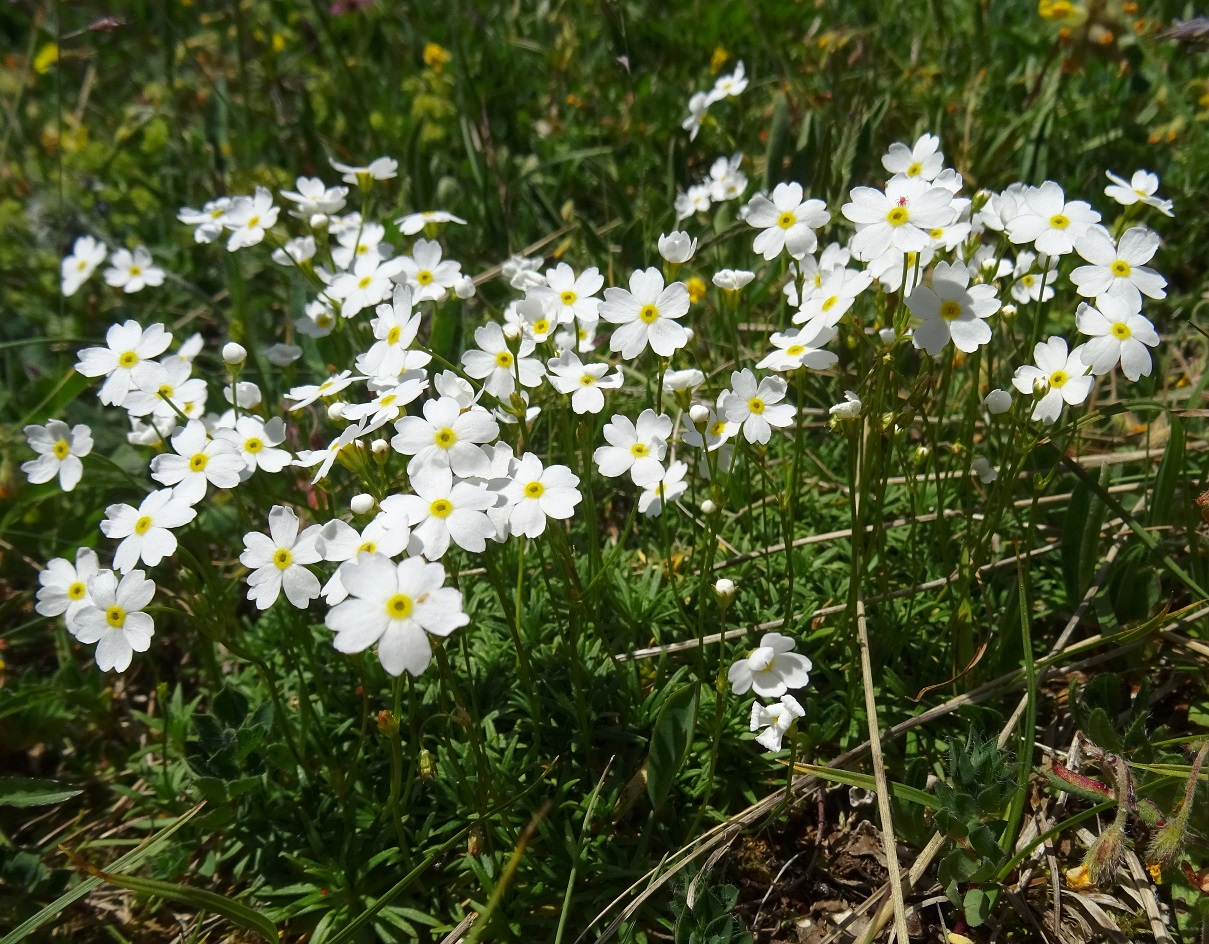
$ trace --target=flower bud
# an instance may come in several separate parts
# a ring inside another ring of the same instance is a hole
[[[372,441],[370,448],[374,455],[379,456],[388,453],[390,448],[389,442],[387,440],[379,438]]]
[[[701,512],[706,515],[713,515],[717,510],[717,505],[712,499],[706,499],[701,502]]]
[[[503,325],[503,334],[510,347],[515,343],[518,347],[523,335],[522,328],[517,324],[509,322]]]
[[[337,400],[328,405],[327,412],[329,419],[337,421],[343,419],[343,414],[347,404],[342,401]]]
[[[879,329],[878,335],[882,343],[886,345],[891,345],[895,341],[896,333],[894,329],[890,327]]]
[[[393,737],[397,735],[399,730],[399,722],[389,710],[380,710],[377,715],[377,725],[379,732],[384,735]]]
[[[222,349],[222,357],[225,364],[230,367],[237,368],[243,365],[246,360],[247,354],[246,348],[239,344],[233,341],[227,343]]]
[[[696,404],[689,409],[689,417],[695,428],[699,430],[703,430],[710,419],[710,410],[705,406],[701,404]]]
[[[697,246],[697,241],[684,232],[676,231],[669,234],[661,235],[658,241],[658,247],[661,255],[667,262],[677,265],[687,262],[695,253]]]
[[[422,748],[419,753],[419,776],[423,779],[429,779],[436,776],[436,765],[434,756],[426,749]]]
[[[370,494],[362,493],[354,496],[350,501],[350,510],[356,515],[365,515],[374,507],[376,503],[374,499]]]
[[[467,275],[458,280],[453,287],[454,293],[457,298],[464,300],[474,297],[476,293],[476,287],[471,277]]]
[[[737,592],[737,588],[734,582],[728,578],[720,578],[714,585],[714,592],[716,601],[720,610],[724,612],[729,608]]]
[[[1000,415],[1006,412],[1011,408],[1012,399],[1011,392],[997,388],[989,392],[984,400],[984,404],[989,413],[993,415]]]

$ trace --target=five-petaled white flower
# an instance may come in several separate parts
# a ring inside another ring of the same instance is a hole
[[[759,646],[733,664],[727,672],[734,693],[741,695],[752,689],[758,697],[778,698],[788,691],[800,689],[808,684],[812,663],[810,659],[794,652],[795,639],[775,632],[766,634],[761,638]]]
[[[1006,232],[1013,243],[1033,243],[1038,253],[1056,257],[1072,252],[1075,244],[1091,226],[1100,220],[1100,214],[1083,201],[1067,201],[1061,187],[1053,181],[1047,181],[1039,187],[1027,189],[1014,217],[1006,223]]]
[[[64,615],[66,627],[74,636],[79,628],[76,618],[82,609],[93,604],[88,589],[88,580],[99,572],[99,562],[96,552],[90,548],[82,547],[77,550],[74,565],[65,559],[58,558],[48,561],[46,567],[39,575],[40,588],[37,593],[36,613],[48,617]]]
[[[485,541],[495,533],[495,527],[485,512],[496,504],[496,497],[483,485],[468,481],[455,482],[451,471],[446,467],[433,465],[422,468],[411,479],[410,484],[415,494],[390,496],[382,502],[383,513],[402,514],[410,524],[412,541],[421,543],[423,556],[430,560],[440,559],[446,552],[451,541],[465,550],[480,554],[485,548]]]
[[[125,575],[119,583],[113,571],[104,570],[89,578],[88,588],[91,604],[81,609],[76,616],[76,638],[83,643],[97,643],[95,657],[98,667],[103,671],[115,670],[121,672],[129,667],[134,652],[147,652],[154,629],[154,621],[143,611],[153,598],[156,587],[139,569]]]
[[[635,485],[645,487],[658,482],[664,475],[662,462],[667,450],[667,439],[671,434],[673,422],[669,416],[657,414],[650,408],[640,414],[636,423],[621,415],[614,415],[602,432],[609,445],[599,447],[594,451],[593,458],[603,476],[617,477],[629,472]]]
[[[409,549],[411,535],[406,516],[399,513],[390,515],[385,506],[392,500],[389,496],[383,503],[384,508],[360,533],[344,521],[335,519],[323,525],[317,539],[317,547],[325,561],[342,563],[353,559],[362,553],[377,553],[393,559]],[[341,578],[341,567],[336,571],[321,590],[327,605],[334,606],[347,598],[348,594]]]
[[[176,218],[184,224],[194,226],[194,241],[199,244],[207,244],[213,242],[223,233],[226,217],[234,202],[230,197],[220,197],[214,200],[209,201],[199,210],[189,207],[180,208]]]
[[[1042,394],[1037,401],[1031,415],[1032,420],[1051,425],[1058,419],[1064,404],[1076,405],[1086,401],[1095,380],[1087,374],[1088,367],[1082,359],[1083,351],[1081,347],[1069,352],[1065,340],[1059,337],[1051,337],[1046,341],[1038,343],[1033,350],[1036,366],[1022,365],[1016,369],[1012,384],[1023,394]]]
[[[802,186],[794,181],[776,185],[770,199],[762,194],[755,195],[747,206],[746,223],[762,231],[754,240],[753,251],[762,254],[766,260],[773,260],[784,250],[795,259],[800,259],[817,248],[817,238],[814,231],[830,222],[830,215],[823,201],[815,199],[805,200]]]
[[[899,142],[891,144],[887,152],[882,158],[883,167],[891,174],[900,174],[909,178],[919,177],[928,181],[935,180],[944,168],[944,155],[939,150],[940,140],[938,136],[925,133],[911,147]]]
[[[792,319],[797,324],[816,322],[830,326],[838,324],[858,296],[872,284],[872,275],[868,272],[836,267],[820,273],[819,281],[813,291],[808,293]]]
[[[1093,375],[1102,375],[1111,371],[1119,362],[1126,377],[1135,382],[1142,376],[1149,376],[1152,370],[1152,361],[1148,348],[1157,346],[1160,340],[1150,321],[1132,309],[1125,300],[1109,295],[1099,299],[1097,308],[1085,303],[1080,304],[1077,314],[1077,330],[1093,338],[1081,348],[1082,362],[1090,368]]]
[[[161,285],[165,278],[164,270],[154,265],[149,251],[143,246],[138,246],[133,251],[123,248],[116,250],[110,260],[111,265],[104,273],[105,283],[113,287],[122,288],[124,292],[129,294],[141,291],[144,287]]]
[[[1119,204],[1125,206],[1141,203],[1152,207],[1169,217],[1173,216],[1172,201],[1155,196],[1159,185],[1159,178],[1154,174],[1144,170],[1137,170],[1128,182],[1111,171],[1105,171],[1112,184],[1105,188],[1105,194]]]
[[[369,165],[364,167],[345,164],[329,158],[329,162],[334,169],[343,174],[342,180],[350,184],[354,184],[364,189],[374,180],[384,180],[393,178],[397,176],[398,164],[397,160],[385,156],[374,159]]]
[[[489,459],[479,445],[493,442],[499,436],[499,425],[490,413],[480,407],[473,407],[464,411],[454,397],[444,397],[423,403],[423,417],[409,416],[400,418],[396,423],[397,434],[391,439],[391,447],[400,454],[413,456],[408,465],[408,474],[413,475],[426,466],[444,466],[460,477],[485,476],[489,473]]]
[[[607,363],[583,364],[575,352],[566,349],[559,357],[550,359],[547,363],[549,382],[561,393],[571,395],[571,408],[577,414],[598,413],[603,409],[605,401],[603,390],[620,388],[623,378],[618,370],[609,375],[610,367]]]
[[[245,460],[233,443],[224,438],[209,440],[204,423],[193,420],[172,435],[171,444],[174,452],[157,455],[151,462],[151,477],[161,484],[174,487],[175,495],[192,505],[204,499],[209,483],[217,488],[228,489],[237,486],[246,467]]]
[[[403,235],[414,235],[423,230],[426,226],[450,222],[463,225],[467,221],[446,211],[422,211],[406,215],[395,221]]]
[[[505,402],[516,389],[517,381],[524,387],[534,387],[540,383],[545,373],[541,361],[531,356],[537,343],[529,338],[521,338],[515,352],[510,348],[503,327],[494,321],[476,329],[474,337],[477,348],[463,351],[462,362],[468,376],[482,381],[483,390]]]
[[[740,60],[732,74],[720,76],[716,81],[713,88],[708,94],[706,101],[706,106],[720,101],[728,97],[736,97],[748,87],[748,80],[746,76],[744,63]]]
[[[824,370],[834,365],[838,360],[837,354],[821,349],[838,334],[838,328],[815,321],[788,332],[771,334],[770,340],[776,349],[756,364],[758,369],[769,369],[779,372],[788,372],[804,367],[814,370]]]
[[[1135,313],[1142,307],[1142,295],[1156,299],[1165,298],[1166,280],[1160,273],[1145,265],[1153,258],[1161,242],[1157,233],[1145,227],[1137,226],[1129,228],[1115,245],[1106,229],[1094,225],[1075,243],[1075,249],[1090,265],[1078,267],[1071,272],[1070,277],[1080,295],[1102,301],[1105,296],[1119,297]]]
[[[93,446],[91,432],[86,425],[79,424],[72,428],[60,420],[52,419],[44,426],[29,424],[23,431],[30,447],[38,454],[38,458],[22,463],[21,468],[32,484],[41,484],[49,481],[57,476],[62,491],[71,492],[81,480],[83,470],[82,457],[89,455]]]
[[[686,287],[678,280],[665,287],[663,275],[654,267],[635,271],[629,276],[630,291],[617,287],[610,287],[605,290],[605,299],[598,310],[604,321],[621,326],[613,332],[610,344],[612,350],[628,360],[635,358],[648,346],[659,356],[668,357],[688,342],[687,330],[677,322],[688,312],[690,303]]]
[[[787,394],[787,383],[783,378],[774,376],[762,378],[758,384],[750,368],[731,372],[732,389],[722,402],[721,408],[730,422],[740,424],[744,436],[749,443],[766,443],[770,440],[772,428],[789,426],[794,422],[795,408],[792,404],[781,402]]]
[[[170,487],[147,494],[137,510],[128,504],[111,504],[106,510],[107,518],[100,523],[101,532],[107,537],[121,540],[114,554],[113,561],[115,569],[121,573],[129,573],[140,560],[150,567],[156,566],[164,558],[174,553],[177,547],[177,539],[170,529],[178,528],[192,521],[197,513],[190,503],[176,494]]]
[[[92,378],[105,376],[106,380],[98,395],[104,405],[121,406],[131,388],[135,385],[134,376],[155,369],[156,365],[149,363],[150,359],[162,354],[171,343],[172,335],[164,331],[164,324],[157,323],[144,330],[136,321],[129,320],[120,325],[111,325],[106,334],[107,347],[82,349],[75,369],[84,376]]]
[[[64,296],[71,296],[90,278],[96,269],[106,257],[108,251],[105,245],[92,237],[86,235],[77,238],[73,245],[72,252],[61,261],[61,291]]]
[[[687,490],[688,484],[686,480],[688,466],[685,462],[677,460],[670,463],[659,480],[647,486],[639,495],[638,504],[638,511],[649,518],[659,516],[666,505],[679,499]]]
[[[278,473],[291,464],[292,456],[287,450],[278,448],[285,439],[284,421],[278,416],[265,422],[258,417],[244,414],[235,419],[233,426],[217,428],[214,433],[216,439],[221,438],[231,443],[243,460],[244,470],[240,477],[246,479],[258,468],[268,473]]]
[[[378,657],[384,669],[394,677],[406,670],[413,676],[421,675],[431,661],[431,647],[428,635],[444,637],[468,623],[460,591],[445,585],[442,566],[413,557],[396,564],[381,554],[364,553],[341,567],[341,579],[350,597],[331,610],[326,617],[326,626],[335,632],[334,647],[342,653],[358,653],[376,644]]]
[[[552,316],[559,324],[570,324],[576,321],[587,324],[594,324],[599,318],[600,299],[595,297],[603,285],[603,278],[596,266],[585,269],[577,278],[572,267],[565,263],[560,263],[557,267],[546,271],[545,284],[531,288],[529,294],[542,300],[552,312]]]
[[[438,242],[422,239],[416,240],[411,257],[401,257],[403,275],[400,281],[404,280],[412,287],[415,301],[433,300],[440,301],[455,287],[461,278],[460,263],[454,260],[442,260],[442,248]]]
[[[913,345],[935,357],[951,339],[958,351],[971,353],[990,341],[992,332],[985,320],[1001,308],[994,287],[988,284],[969,285],[970,272],[961,261],[951,263],[939,262],[933,271],[931,286],[920,285],[907,297],[906,304],[912,314],[921,321],[912,334]]]
[[[257,186],[253,197],[242,196],[235,199],[224,218],[224,224],[231,232],[226,248],[231,252],[258,244],[264,239],[265,231],[275,225],[279,210],[273,203],[272,194],[265,187]]]
[[[761,730],[756,739],[765,749],[774,752],[781,750],[783,737],[798,719],[804,717],[805,711],[797,700],[791,695],[783,694],[778,702],[765,706],[758,702],[753,703],[750,724],[750,731]]]
[[[382,260],[376,254],[362,256],[356,259],[352,271],[340,274],[333,281],[327,293],[330,298],[340,301],[340,312],[343,317],[351,317],[365,308],[377,305],[391,295],[394,284],[392,279],[404,271],[407,261],[403,258]]]
[[[930,245],[932,229],[950,224],[955,217],[952,192],[942,186],[934,185],[922,177],[895,176],[887,184],[885,192],[869,187],[856,187],[851,192],[851,202],[842,206],[843,215],[856,225],[857,231],[850,244],[852,254],[859,259],[868,261],[876,259],[892,248],[905,253],[921,252]]]
[[[248,599],[254,601],[259,609],[264,610],[274,603],[283,589],[290,603],[301,610],[320,594],[320,581],[305,565],[314,564],[322,558],[316,542],[322,526],[311,525],[299,534],[299,521],[294,509],[276,504],[268,515],[270,537],[258,532],[247,533],[244,538],[245,549],[240,557],[240,562],[253,571],[246,578],[249,585]]]
[[[547,517],[562,521],[571,518],[582,497],[578,489],[579,479],[567,466],[554,465],[544,468],[538,456],[527,452],[519,460],[513,473],[513,480],[502,490],[508,505],[508,520],[512,533],[530,537],[538,537],[546,530]]]

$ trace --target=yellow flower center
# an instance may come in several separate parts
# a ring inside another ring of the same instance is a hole
[[[1127,324],[1118,322],[1113,324],[1111,328],[1111,334],[1120,340],[1124,340],[1130,338],[1133,333]]]
[[[947,300],[941,304],[939,311],[940,317],[947,321],[951,321],[961,317],[963,310],[961,304],[954,300]]]
[[[246,225],[245,223],[246,228],[251,229],[258,227],[261,219],[259,215],[253,215],[248,219]]]
[[[52,450],[55,457],[61,460],[66,458],[70,451],[70,444],[65,440],[59,440],[53,445]]]
[[[67,596],[72,600],[77,601],[84,598],[86,591],[86,587],[83,582],[77,581],[69,585],[66,591]]]
[[[151,517],[145,515],[138,518],[134,526],[134,533],[141,536],[145,534],[152,526],[153,522]]]
[[[643,305],[639,311],[638,316],[640,320],[647,324],[651,324],[657,320],[659,316],[659,311],[656,305],[652,304]]]
[[[550,325],[548,319],[543,318],[533,323],[533,330],[535,334],[544,335],[549,332]]]
[[[1021,284],[1027,287],[1031,287],[1035,282],[1035,276],[1029,274],[1025,274],[1021,279]]]
[[[568,306],[573,305],[577,300],[577,295],[574,291],[568,290],[561,293],[560,298],[563,305]]]
[[[279,569],[285,571],[292,563],[293,557],[291,549],[286,548],[278,548],[272,558],[273,564]]]
[[[498,367],[508,369],[513,365],[514,361],[513,355],[507,351],[501,351],[495,356],[495,361]]]
[[[759,415],[764,412],[766,405],[764,401],[758,397],[749,399],[748,403],[749,411],[753,414]]]
[[[356,245],[355,252],[356,255],[363,255],[367,252],[369,248],[368,244],[360,243]]]
[[[87,260],[82,259],[77,262],[76,267],[78,271],[82,272],[86,270],[87,266]]]
[[[710,426],[710,434],[713,436],[721,436],[725,430],[725,420],[718,419]]]
[[[394,326],[389,330],[385,340],[386,340],[388,344],[393,345],[397,343],[401,335],[401,328],[398,326]]]
[[[333,322],[332,316],[326,313],[321,313],[315,320],[317,326],[321,328],[326,328],[331,326]]]
[[[1066,384],[1069,379],[1069,375],[1064,370],[1059,370],[1052,373],[1049,378],[1049,385],[1053,388],[1060,388]]]
[[[831,310],[838,302],[838,297],[833,295],[829,297],[822,303],[821,308],[822,311],[827,312]]]
[[[1129,263],[1122,259],[1118,259],[1111,264],[1111,270],[1114,276],[1122,278],[1130,276],[1131,271],[1131,267]]]
[[[128,270],[128,274],[132,277],[136,277],[142,274],[142,267],[135,265],[131,265]]]
[[[128,351],[121,354],[118,359],[118,366],[122,368],[131,368],[140,360],[139,355],[133,351]]]
[[[379,399],[378,404],[379,407],[389,407],[397,400],[397,396],[394,394],[389,394]]]
[[[244,444],[244,450],[251,453],[257,453],[263,449],[264,445],[262,440],[257,437],[249,437]]]
[[[905,172],[905,175],[909,178],[917,177],[922,171],[922,166],[917,162],[910,165]]]
[[[639,458],[647,456],[650,450],[646,444],[642,443],[634,443],[630,448],[632,455]]]
[[[792,357],[800,356],[807,349],[802,345],[796,344],[786,348],[786,354]]]
[[[434,443],[441,448],[448,449],[457,442],[457,434],[448,426],[437,431],[434,437]]]
[[[377,548],[376,542],[370,541],[365,541],[358,547],[357,552],[358,555],[363,552],[373,553],[376,552]]]
[[[174,394],[174,389],[171,385],[165,384],[159,387],[156,395],[165,400],[171,399]]]
[[[937,227],[930,230],[929,234],[932,239],[937,240],[943,239],[945,232],[943,227]]]
[[[369,287],[372,283],[372,277],[367,275],[361,278],[358,283],[358,288],[363,290]]]
[[[121,628],[124,624],[127,615],[125,610],[116,604],[107,608],[106,613],[106,620],[109,626],[116,628]]]
[[[821,271],[815,274],[813,278],[813,282],[815,287],[817,288],[821,287],[822,275]]]
[[[414,607],[413,600],[405,594],[397,593],[388,598],[385,604],[385,609],[388,617],[394,620],[403,620],[410,617]]]
[[[1061,230],[1065,230],[1070,225],[1070,221],[1068,217],[1062,214],[1056,214],[1049,219],[1050,227]]]
[[[532,499],[538,499],[544,494],[545,486],[539,481],[532,481],[525,486],[523,490],[526,497]]]
[[[793,212],[787,211],[780,214],[777,221],[777,226],[783,229],[788,229],[797,224],[796,216]]]
[[[433,282],[434,277],[432,272],[428,270],[421,270],[416,277],[418,283],[423,286],[427,286]]]
[[[203,453],[197,453],[190,458],[189,465],[190,471],[199,472],[205,469],[208,462],[208,456]]]
[[[443,519],[449,516],[455,508],[450,501],[446,499],[437,499],[430,504],[430,514],[434,517]]]
[[[904,206],[894,206],[888,213],[886,219],[889,224],[896,227],[903,225],[909,220],[909,212]]]
[[[588,387],[595,385],[597,378],[592,375],[585,374],[581,376],[580,381],[581,386]]]

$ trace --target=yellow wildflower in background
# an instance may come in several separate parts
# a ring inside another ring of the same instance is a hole
[[[730,59],[730,54],[723,47],[719,46],[714,49],[711,57],[710,68],[710,73],[716,75],[724,64]]]
[[[59,50],[58,45],[52,42],[44,45],[42,47],[33,59],[33,69],[39,74],[44,74],[59,60]]]
[[[423,52],[423,60],[426,65],[433,69],[433,71],[439,74],[445,65],[449,63],[452,59],[451,53],[443,47],[436,43],[430,42],[425,45]]]
[[[689,279],[686,283],[686,287],[691,302],[695,304],[700,302],[706,295],[707,288],[705,283],[701,278],[694,276]]]
[[[1053,22],[1058,22],[1068,26],[1082,25],[1087,19],[1088,13],[1085,7],[1067,0],[1039,0],[1038,7],[1038,13],[1043,19]]]

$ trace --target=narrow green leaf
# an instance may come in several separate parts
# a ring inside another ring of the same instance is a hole
[[[799,762],[793,766],[796,773],[808,773],[826,781],[859,787],[871,791],[876,791],[876,782],[874,776],[835,768],[818,766]],[[897,799],[935,810],[941,809],[942,805],[938,798],[919,789],[889,780],[888,785],[893,796]]]
[[[160,898],[198,910],[216,913],[245,929],[257,933],[274,944],[278,941],[278,931],[273,921],[245,905],[208,890],[125,874],[117,873],[97,872],[98,876],[106,883],[142,894]]]
[[[0,807],[24,808],[53,805],[68,800],[83,792],[50,780],[13,776],[15,777],[0,777]]]
[[[774,105],[774,111],[769,136],[769,140],[766,157],[765,188],[771,190],[781,179],[782,167],[786,153],[788,133],[788,106],[786,96],[782,93],[776,93]]]
[[[1178,416],[1171,414],[1169,418],[1170,422],[1170,437],[1158,468],[1150,501],[1149,514],[1149,525],[1170,524],[1175,500],[1175,494],[1184,472],[1186,455],[1186,437],[1183,423]]]
[[[695,726],[699,699],[699,682],[672,692],[663,706],[655,722],[646,766],[648,795],[656,810],[662,806],[687,755]]]

